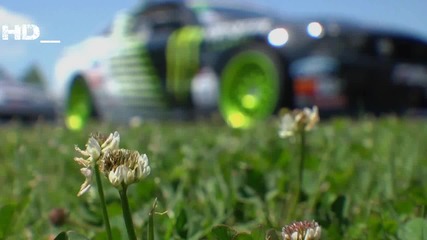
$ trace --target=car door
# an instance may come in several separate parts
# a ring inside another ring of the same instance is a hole
[[[398,88],[397,94],[406,107],[415,108],[425,108],[427,105],[426,92],[427,94],[427,43],[416,38],[405,36],[397,36],[392,39],[393,45],[393,53],[394,63],[391,78],[392,83]]]

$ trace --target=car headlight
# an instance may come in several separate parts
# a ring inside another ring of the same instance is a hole
[[[321,38],[324,34],[324,29],[322,25],[318,22],[312,22],[307,25],[307,32],[310,37],[317,38]]]
[[[287,30],[284,28],[276,28],[272,30],[271,30],[268,35],[268,40],[269,44],[275,47],[279,47],[283,46],[287,43],[289,39],[289,35]]]

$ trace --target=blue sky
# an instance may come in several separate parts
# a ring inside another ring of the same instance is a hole
[[[141,0],[114,0],[110,1],[92,0],[88,1],[82,0],[65,1],[47,0],[30,1],[18,0],[1,0],[0,5],[0,26],[4,24],[15,24],[32,23],[37,25],[40,29],[40,37],[36,40],[61,40],[61,44],[42,44],[38,41],[32,41],[0,40],[0,66],[5,67],[14,77],[20,77],[28,66],[32,63],[38,64],[49,81],[53,81],[53,70],[54,64],[64,48],[75,44],[101,31],[110,21],[118,11],[131,8],[138,4]],[[373,1],[365,0],[246,0],[270,8],[285,16],[307,17],[312,16],[338,16],[358,20],[364,23],[399,29],[414,33],[427,40],[427,16],[425,12],[427,8],[427,0],[377,0]]]

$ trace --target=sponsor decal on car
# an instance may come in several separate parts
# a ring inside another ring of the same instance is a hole
[[[203,39],[203,30],[197,26],[187,26],[174,31],[169,38],[166,51],[167,71],[167,80],[166,87],[168,92],[173,94],[173,95],[178,102],[183,102],[189,96],[191,89],[191,80],[198,70],[200,65],[199,61],[200,57],[200,44]]]

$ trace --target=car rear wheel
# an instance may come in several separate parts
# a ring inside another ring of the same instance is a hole
[[[219,111],[227,123],[234,128],[246,128],[261,120],[265,119],[270,116],[277,108],[280,101],[282,85],[281,81],[282,73],[278,59],[268,49],[260,47],[254,47],[240,51],[227,62],[221,73],[221,80],[219,102]]]
[[[65,123],[68,128],[72,130],[78,130],[82,128],[86,125],[93,113],[94,109],[91,94],[89,89],[85,81],[81,78],[77,78],[72,84],[70,88],[69,94],[65,111]]]

